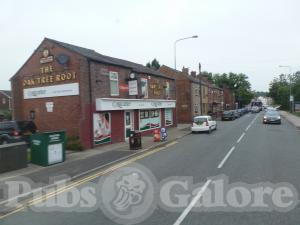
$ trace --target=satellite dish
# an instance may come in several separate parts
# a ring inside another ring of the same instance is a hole
[[[60,64],[64,65],[68,63],[70,58],[70,57],[64,54],[60,54],[57,56],[57,60]]]

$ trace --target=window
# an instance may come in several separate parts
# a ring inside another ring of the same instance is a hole
[[[165,109],[165,126],[169,126],[173,125],[173,110],[171,109]]]
[[[198,96],[199,90],[197,89],[195,89],[195,96]]]
[[[195,104],[194,107],[194,112],[197,113],[198,113],[199,109],[197,104]]]
[[[160,110],[158,109],[154,109],[156,110],[140,110],[140,116],[139,129],[142,131],[158,128],[161,126],[161,121]]]
[[[6,99],[4,98],[2,98],[2,103],[3,105],[6,104]]]
[[[109,73],[110,83],[110,92],[111,96],[118,96],[119,94],[119,89],[118,78],[118,74],[119,73],[110,71]]]

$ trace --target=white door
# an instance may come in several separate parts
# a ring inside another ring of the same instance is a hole
[[[128,141],[129,137],[130,131],[133,131],[134,129],[134,112],[132,111],[125,111],[124,114],[124,119],[125,135],[125,141]]]

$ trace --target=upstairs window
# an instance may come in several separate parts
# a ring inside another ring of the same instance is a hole
[[[115,72],[110,71],[109,73],[110,83],[110,92],[111,96],[118,96],[119,94],[119,89],[118,74],[119,73]]]
[[[6,103],[6,98],[2,98],[2,104],[5,105]]]

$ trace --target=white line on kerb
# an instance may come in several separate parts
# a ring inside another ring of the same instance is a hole
[[[235,146],[233,146],[226,155],[220,163],[217,168],[219,169],[223,167],[224,164],[234,150],[235,148]]]
[[[182,213],[180,216],[173,225],[180,225],[188,214],[199,200],[211,182],[212,180],[210,179],[208,180],[207,180],[205,184],[202,187],[197,194],[192,200],[188,206]]]
[[[237,143],[239,143],[245,135],[244,131],[243,133],[237,141]]]

